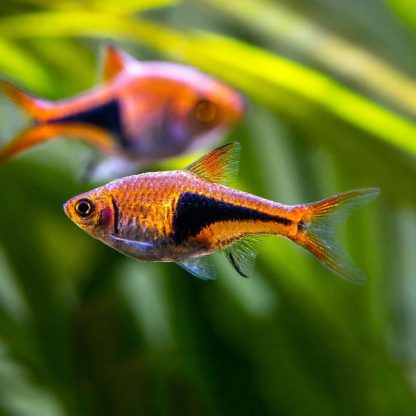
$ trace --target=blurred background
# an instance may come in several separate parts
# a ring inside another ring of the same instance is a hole
[[[139,59],[171,60],[194,65],[235,86],[247,96],[250,105],[246,119],[227,138],[242,142],[242,157],[238,188],[287,204],[315,201],[344,189],[379,186],[383,194],[369,206],[354,214],[341,231],[340,239],[368,277],[367,285],[355,286],[334,276],[303,250],[285,239],[269,238],[258,259],[255,276],[244,280],[218,255],[219,280],[202,282],[173,264],[141,263],[125,258],[80,230],[65,217],[61,206],[68,198],[92,188],[77,181],[91,152],[81,142],[53,141],[0,166],[0,415],[45,415],[414,415],[416,411],[416,163],[416,9],[410,0],[201,0],[185,1],[163,0],[11,0],[0,2],[0,74],[38,95],[53,99],[68,97],[97,83],[101,48],[109,39]],[[22,121],[17,108],[2,103],[0,115],[1,144],[5,144]],[[152,169],[182,168],[196,155],[157,166]]]

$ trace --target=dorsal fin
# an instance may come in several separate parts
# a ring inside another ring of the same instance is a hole
[[[129,55],[125,52],[111,44],[105,46],[103,53],[103,70],[102,68],[103,76],[102,74],[103,81],[109,81],[111,80],[125,70],[128,65],[134,61],[135,61],[133,57]]]
[[[229,185],[237,176],[239,168],[240,151],[241,147],[238,142],[231,142],[219,147],[205,155],[190,165],[185,169],[208,181],[225,185]]]

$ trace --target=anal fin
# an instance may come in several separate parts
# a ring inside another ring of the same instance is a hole
[[[255,236],[249,236],[236,241],[228,246],[225,250],[228,259],[236,271],[242,276],[248,278],[253,271],[254,270],[255,262],[261,244],[263,240],[263,237]]]

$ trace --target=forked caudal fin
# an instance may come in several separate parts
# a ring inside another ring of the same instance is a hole
[[[19,88],[11,83],[4,80],[0,80],[0,90],[32,117],[36,120],[42,120],[44,117],[46,111],[52,107],[52,103],[46,100],[34,97]]]
[[[365,275],[353,262],[346,252],[339,246],[334,237],[334,233],[336,225],[349,216],[352,211],[363,206],[373,200],[381,191],[377,188],[369,188],[349,191],[332,196],[319,202],[306,205],[306,209],[304,217],[298,224],[298,234],[293,240],[308,250],[326,265],[330,269],[342,277],[356,284],[363,284],[366,280]]]
[[[60,124],[39,124],[21,131],[18,135],[2,148],[0,150],[0,162],[5,161],[40,143],[44,143],[57,137],[71,137],[81,139],[99,149],[103,154],[112,155],[116,150],[116,145],[111,135],[101,128],[93,126],[86,126],[81,123],[62,123]]]
[[[48,111],[53,105],[48,101],[36,98],[28,94],[12,84],[6,81],[0,79],[0,91],[10,98],[14,102],[33,119],[33,127],[29,126],[20,131],[13,139],[8,142],[6,146],[0,149],[0,161],[6,160],[43,141],[45,141],[48,136],[47,131],[44,127],[39,128],[35,125],[44,119]]]

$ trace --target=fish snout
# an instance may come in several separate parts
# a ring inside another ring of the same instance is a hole
[[[68,218],[70,218],[71,220],[70,207],[71,200],[69,200],[63,204],[63,209]]]

